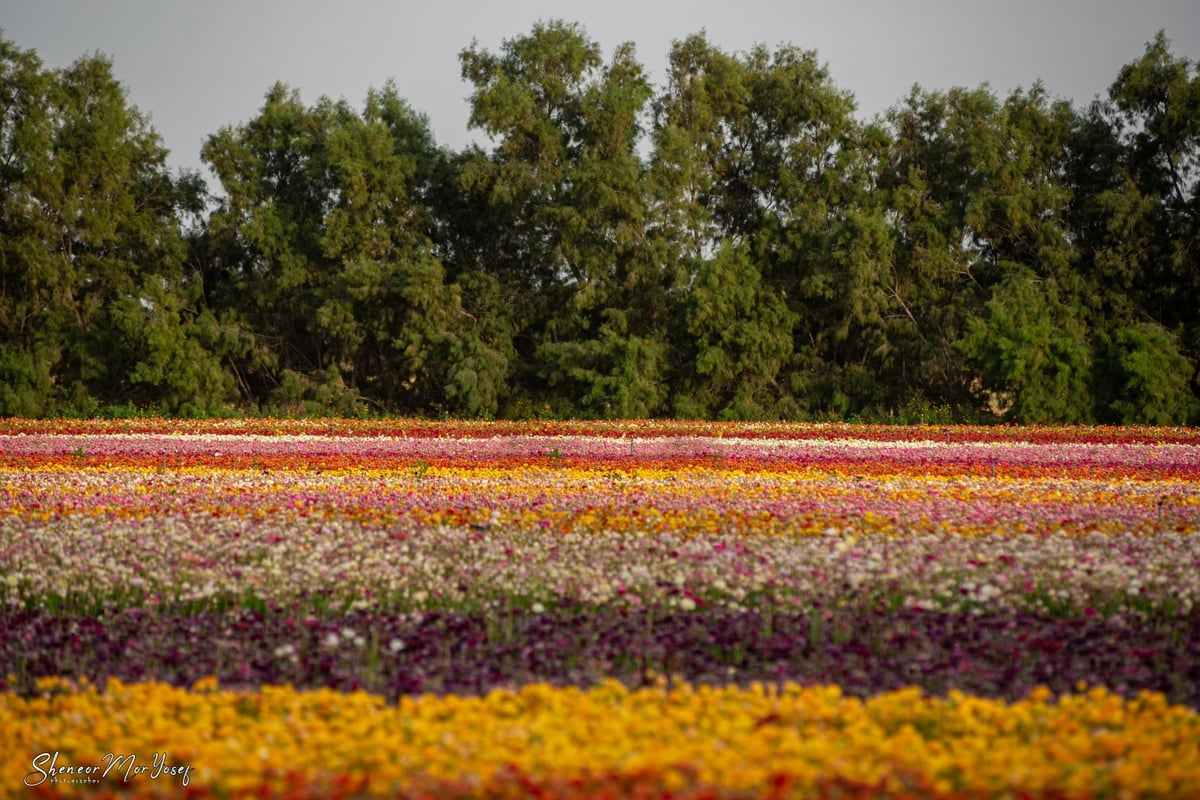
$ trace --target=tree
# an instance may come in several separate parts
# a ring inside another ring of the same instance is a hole
[[[987,88],[929,93],[917,89],[888,116],[894,132],[888,167],[880,178],[896,240],[896,255],[887,284],[891,301],[889,338],[895,367],[881,377],[931,401],[964,408],[982,399],[977,390],[1037,392],[1043,363],[1066,384],[1045,387],[1054,402],[1031,395],[1015,403],[1014,412],[1036,415],[1028,420],[1088,419],[1092,405],[1089,386],[1077,374],[1088,360],[1074,345],[1088,342],[1088,300],[1092,288],[1081,283],[1073,267],[1077,256],[1069,223],[1065,146],[1076,118],[1068,105],[1050,101],[1040,83],[1027,91],[1015,90],[1002,102]],[[1025,326],[1042,324],[1019,306],[1025,302],[1054,311],[1070,331],[1060,358],[1050,356],[1048,333]],[[1060,402],[1076,404],[1071,411],[1056,405]],[[1034,348],[1028,353],[1013,352],[1020,347]],[[983,366],[983,377],[972,370]]]
[[[1092,370],[1092,349],[1084,326],[1061,300],[1055,279],[1043,279],[1027,268],[1018,268],[1008,273],[994,290],[981,315],[973,316],[961,344],[963,351],[981,368],[980,389],[989,394],[1003,397],[1017,419],[1029,423],[1086,423],[1094,420],[1091,382]]]
[[[273,405],[360,414],[366,407],[408,413],[460,410],[469,413],[495,413],[508,363],[503,339],[496,344],[462,307],[460,287],[448,281],[431,239],[437,223],[427,200],[440,159],[424,117],[413,112],[390,85],[369,92],[362,115],[345,103],[321,99],[309,109],[295,92],[278,83],[269,91],[259,116],[242,126],[225,128],[206,142],[204,156],[216,172],[227,194],[209,221],[211,289],[215,302],[231,309],[254,330],[259,344],[243,358],[249,394]]]
[[[310,106],[283,83],[270,88],[256,117],[210,135],[201,154],[217,175],[222,194],[211,199],[197,174],[169,174],[162,142],[97,53],[55,71],[0,36],[0,415],[83,414],[148,407],[175,414],[222,413],[237,400],[272,412],[760,418],[916,416],[936,406],[959,418],[991,413],[1021,422],[1192,423],[1200,417],[1200,64],[1172,53],[1162,32],[1117,75],[1105,98],[1077,111],[1038,84],[999,95],[990,89],[913,90],[883,117],[865,124],[813,52],[785,45],[726,54],[700,33],[672,44],[664,87],[655,92],[629,43],[606,55],[580,26],[553,20],[488,51],[474,43],[460,53],[462,76],[471,86],[471,125],[491,140],[458,153],[436,147],[427,119],[402,100],[392,82],[369,92],[361,109],[323,97]]]
[[[1200,77],[1195,63],[1172,55],[1162,32],[1148,44],[1142,57],[1122,68],[1104,100],[1093,102],[1079,117],[1067,145],[1067,174],[1072,193],[1069,215],[1079,257],[1074,265],[1078,280],[1089,289],[1088,304],[1094,319],[1097,413],[1108,422],[1177,421],[1195,414],[1198,386],[1192,382],[1200,340],[1200,248],[1196,247],[1200,209],[1200,127],[1195,120],[1200,104]]]
[[[725,54],[698,34],[676,43],[670,53],[667,86],[655,103],[652,228],[664,257],[675,266],[674,291],[683,325],[677,326],[682,386],[677,413],[705,413],[705,385],[717,363],[736,365],[736,372],[719,381],[740,399],[709,397],[724,414],[794,416],[807,411],[826,411],[846,400],[844,375],[850,365],[862,363],[877,347],[883,297],[874,275],[886,264],[886,231],[867,201],[874,133],[855,122],[851,95],[836,88],[814,53],[783,46],[773,53],[762,46],[742,55]],[[711,313],[706,304],[739,311],[737,340],[758,342],[736,358],[718,358],[715,342],[731,343],[728,312]]]
[[[1176,338],[1160,324],[1152,322],[1132,323],[1118,328],[1114,336],[1100,347],[1102,360],[1097,369],[1097,394],[1101,416],[1105,421],[1120,424],[1183,425],[1200,411],[1200,405],[1189,387],[1196,370],[1178,349]]]
[[[750,419],[772,418],[779,415],[780,381],[792,355],[792,317],[782,296],[764,285],[761,275],[750,259],[747,245],[723,244],[713,258],[703,260],[688,294],[686,309],[687,330],[692,339],[695,357],[676,401],[676,411],[683,417]]]
[[[548,390],[534,393],[528,402],[553,401],[568,413],[609,416],[645,416],[657,412],[663,402],[666,340],[665,280],[646,251],[642,168],[636,152],[640,115],[652,92],[630,44],[619,45],[608,64],[580,27],[557,21],[535,25],[530,35],[506,40],[497,54],[473,45],[460,54],[464,79],[473,84],[471,124],[494,138],[493,152],[476,151],[461,172],[467,191],[486,191],[490,218],[508,229],[485,268],[525,303],[517,311],[514,337],[527,342],[524,378],[544,381]]]
[[[46,253],[53,231],[36,212],[41,201],[37,190],[48,165],[42,163],[52,150],[53,128],[49,105],[52,80],[32,51],[23,51],[0,37],[0,99],[3,115],[0,119],[0,226],[0,408],[1,415],[36,416],[53,409],[55,369],[62,356],[63,346],[51,306],[61,272]]]
[[[65,69],[44,71],[35,55],[0,40],[0,91],[4,104],[0,133],[3,158],[0,222],[0,368],[5,388],[0,394],[0,413],[41,414],[57,412],[91,413],[105,405],[158,405],[173,413],[211,413],[229,399],[233,380],[207,346],[205,331],[193,324],[204,317],[195,277],[186,270],[179,217],[186,180],[175,181],[165,166],[166,150],[139,110],[128,105],[123,87],[113,78],[111,61],[100,55],[81,58]]]
[[[322,251],[325,217],[334,210],[337,194],[328,160],[329,141],[335,129],[354,115],[348,104],[323,100],[312,111],[305,107],[297,93],[278,83],[269,90],[259,115],[245,125],[225,127],[208,138],[202,150],[203,159],[213,169],[225,193],[207,222],[208,256],[205,284],[211,303],[232,310],[255,334],[256,346],[238,366],[249,401],[266,399],[277,389],[331,384],[341,386],[336,350],[329,354],[317,314],[335,271]]]

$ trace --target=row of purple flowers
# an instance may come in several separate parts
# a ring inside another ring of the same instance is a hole
[[[211,675],[227,686],[251,688],[269,684],[370,691],[392,698],[422,692],[473,694],[535,682],[589,687],[610,676],[633,686],[664,679],[716,685],[782,681],[839,685],[847,694],[866,696],[914,685],[933,695],[956,691],[1016,700],[1042,685],[1058,693],[1100,683],[1127,697],[1144,690],[1163,692],[1169,701],[1200,708],[1200,615],[1161,617],[1085,615],[1066,619],[1005,608],[969,614],[852,603],[814,606],[799,612],[734,611],[714,605],[689,612],[652,607],[634,611],[606,606],[533,610],[498,605],[484,612],[345,613],[303,618],[283,608],[260,610],[237,607],[222,613],[186,613],[163,608],[151,613],[135,608],[105,617],[21,611],[0,614],[0,663],[9,667],[4,689],[30,694],[41,676],[66,676],[102,684],[110,677],[128,681],[158,680],[185,687]]]

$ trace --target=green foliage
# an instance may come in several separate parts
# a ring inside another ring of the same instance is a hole
[[[1120,424],[1182,425],[1195,418],[1200,411],[1200,404],[1189,388],[1195,369],[1179,351],[1175,337],[1157,323],[1145,322],[1119,328],[1104,354],[1097,394],[1110,421]]]
[[[54,393],[54,378],[50,371],[55,359],[50,353],[42,356],[12,348],[0,352],[0,416],[27,417],[32,418],[45,416],[57,410],[51,403]]]
[[[1039,302],[1052,294],[1054,303],[1074,308],[1084,288],[1071,267],[1077,256],[1067,221],[1071,192],[1064,180],[1065,147],[1073,118],[1069,106],[1051,102],[1039,83],[1027,92],[1015,91],[1003,102],[987,87],[927,93],[916,89],[888,115],[894,134],[892,154],[879,180],[895,233],[895,256],[884,284],[889,298],[881,378],[907,395],[967,408],[975,402],[976,369],[984,365],[983,383],[988,391],[1021,394],[1011,413],[1029,421],[1086,419],[1089,395],[1078,387],[1080,349],[1066,340],[1084,335],[1078,328],[1060,343],[1066,351],[1050,355],[1048,333],[1033,330],[1034,321],[1015,317],[1025,296]]]
[[[786,45],[726,53],[698,33],[672,44],[663,87],[653,87],[629,43],[606,55],[579,25],[551,20],[488,51],[473,43],[459,54],[474,127],[489,141],[457,153],[436,146],[427,119],[407,105],[392,82],[368,92],[361,109],[325,97],[307,105],[296,90],[276,83],[253,118],[210,135],[201,154],[218,179],[214,196],[196,174],[169,175],[162,143],[98,54],[55,71],[0,36],[0,415],[273,414],[770,418],[946,423],[975,420],[1187,424],[1200,420],[1200,70],[1159,35],[1117,75],[1106,97],[1081,110],[1054,99],[1041,83],[1000,96],[990,88],[914,89],[882,118],[865,124],[814,53]]]
[[[603,62],[598,44],[589,40],[579,26],[555,22],[536,25],[530,35],[505,41],[498,55],[472,47],[462,52],[463,77],[473,84],[471,123],[497,139],[493,154],[476,153],[463,172],[468,188],[488,186],[487,210],[494,218],[513,222],[513,229],[492,255],[492,269],[513,291],[532,296],[527,332],[537,343],[527,353],[527,373],[544,376],[550,389],[569,393],[566,400],[575,413],[591,416],[647,417],[661,411],[665,395],[666,341],[665,281],[645,242],[644,170],[635,152],[640,116],[652,92],[630,44],[620,45],[608,65]]]
[[[604,321],[595,338],[545,344],[539,352],[540,359],[548,365],[548,381],[551,386],[565,384],[571,388],[571,395],[577,398],[575,415],[590,417],[638,419],[654,416],[664,402],[665,388],[658,380],[663,371],[665,347],[661,341],[631,334],[627,317],[620,309],[606,309]]]
[[[702,261],[689,295],[686,314],[687,330],[691,338],[692,367],[682,385],[681,395],[676,402],[677,415],[704,418],[754,419],[772,416],[783,390],[778,380],[792,353],[795,319],[780,294],[765,286],[745,247],[724,246],[712,260]]]
[[[212,258],[211,294],[255,332],[256,343],[238,354],[245,391],[276,406],[311,412],[363,413],[365,409],[418,414],[451,404],[471,414],[494,411],[500,394],[494,374],[506,365],[484,340],[472,341],[457,286],[449,284],[429,236],[435,224],[423,198],[438,159],[426,119],[410,110],[391,85],[369,92],[363,113],[324,98],[307,108],[297,93],[277,84],[269,91],[259,116],[242,126],[222,130],[207,141],[204,153],[228,193],[208,223],[206,246]],[[473,356],[473,366],[458,361]]]
[[[280,372],[278,385],[266,402],[265,409],[269,414],[293,417],[331,417],[360,418],[366,416],[366,409],[357,393],[347,386],[336,367],[332,367],[323,373],[301,373],[286,369]]]
[[[969,320],[967,334],[961,343],[962,350],[981,369],[982,390],[1012,396],[1012,412],[1022,421],[1037,423],[1085,423],[1094,420],[1089,380],[1091,376],[1091,350],[1085,337],[1083,324],[1060,300],[1054,280],[1040,280],[1030,271],[1013,266],[1011,273],[997,286],[982,315]]]
[[[187,264],[180,216],[187,193],[184,178],[177,183],[165,170],[166,150],[139,111],[130,106],[108,60],[101,55],[83,57],[65,69],[44,71],[35,56],[0,40],[0,94],[4,99],[0,138],[4,166],[0,175],[0,369],[7,380],[0,394],[0,414],[85,413],[120,404],[157,405],[170,413],[212,413],[230,398],[233,382],[204,338],[204,312]]]

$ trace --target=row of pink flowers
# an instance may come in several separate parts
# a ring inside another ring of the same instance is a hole
[[[202,457],[212,459],[247,457],[333,457],[488,461],[499,459],[553,457],[605,462],[722,459],[818,466],[832,462],[875,464],[881,460],[897,468],[948,465],[981,465],[1003,469],[1038,467],[1122,469],[1143,469],[1184,472],[1200,478],[1200,446],[1174,443],[1058,443],[1050,445],[1019,441],[996,442],[959,442],[934,440],[880,441],[869,439],[765,439],[733,437],[673,437],[497,436],[486,438],[444,437],[350,437],[302,435],[290,436],[185,434],[111,434],[100,436],[54,434],[0,435],[0,453],[10,457],[61,456],[157,458]]]
[[[735,608],[755,603],[802,607],[812,602],[853,595],[885,596],[906,604],[956,608],[980,604],[1050,610],[1057,607],[1169,608],[1187,613],[1200,595],[1200,538],[1189,534],[1127,535],[963,536],[947,525],[943,534],[861,535],[852,526],[800,537],[761,535],[749,524],[734,537],[618,532],[566,535],[537,525],[538,514],[531,511],[529,524],[498,523],[488,528],[366,524],[351,517],[282,514],[268,520],[234,516],[184,517],[169,514],[120,519],[83,515],[36,522],[7,517],[0,521],[0,550],[5,564],[0,596],[7,607],[47,605],[49,598],[69,599],[82,606],[120,604],[137,597],[164,602],[239,599],[250,595],[279,603],[319,594],[350,605],[413,608],[465,604],[476,606],[512,595],[545,605],[560,602],[647,604],[666,602],[688,608],[714,601]]]

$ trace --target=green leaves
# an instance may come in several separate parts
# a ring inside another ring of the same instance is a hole
[[[0,398],[0,414],[41,414],[68,411],[91,412],[101,407],[128,404],[158,405],[170,413],[211,413],[229,398],[230,377],[196,334],[198,293],[186,266],[179,208],[185,193],[165,169],[166,150],[139,110],[130,106],[108,60],[99,55],[82,58],[63,70],[44,71],[34,55],[0,40],[0,95],[4,100],[0,139],[4,159],[0,212],[0,362],[8,380]]]
[[[574,414],[588,418],[641,419],[652,417],[659,411],[665,399],[666,387],[660,379],[665,370],[666,346],[660,338],[631,333],[629,317],[618,309],[606,309],[605,319],[591,338],[547,343],[537,352],[545,367],[550,387],[564,385],[572,390],[569,396],[575,398]]]
[[[1034,273],[1017,265],[1006,265],[1011,271],[996,288],[982,315],[969,320],[967,334],[961,344],[962,350],[982,368],[979,388],[1011,409],[1016,418],[1035,423],[1086,423],[1094,421],[1090,387],[1092,355],[1083,324],[1061,300],[1055,282],[1038,278]]]
[[[220,132],[206,143],[205,156],[220,178],[228,194],[208,224],[211,246],[225,264],[215,274],[214,294],[232,305],[271,353],[266,359],[252,352],[243,357],[251,391],[273,397],[274,403],[359,410],[365,405],[411,413],[446,404],[442,388],[448,367],[443,353],[460,324],[458,291],[448,284],[429,237],[434,221],[423,197],[438,158],[425,118],[410,110],[391,84],[369,94],[362,114],[325,98],[306,108],[297,93],[278,84],[269,91],[259,116],[245,125]]]
[[[310,104],[283,83],[270,87],[256,116],[210,135],[201,154],[218,179],[212,197],[197,175],[169,175],[160,138],[127,99],[103,56],[84,57],[66,70],[45,70],[35,55],[0,39],[0,414],[100,413],[106,409],[151,408],[174,414],[257,412],[365,414],[875,418],[936,412],[943,419],[1184,424],[1198,420],[1196,366],[1200,345],[1200,73],[1160,35],[1116,77],[1107,99],[1076,110],[1038,83],[1000,95],[989,88],[914,89],[883,118],[865,124],[815,53],[786,45],[731,54],[698,33],[672,44],[663,87],[652,86],[630,43],[606,53],[579,25],[550,20],[487,51],[475,42],[459,54],[474,126],[488,142],[456,153],[436,146],[426,118],[408,106],[393,82],[369,91],[361,107],[323,97]]]
[[[743,419],[770,417],[779,404],[783,390],[778,382],[792,353],[793,344],[792,331],[797,322],[780,295],[765,285],[746,248],[726,245],[712,259],[702,262],[689,295],[686,315],[688,332],[692,341],[693,365],[686,374],[676,408],[686,416]]]
[[[1198,412],[1197,401],[1189,387],[1196,370],[1179,351],[1176,339],[1159,324],[1144,321],[1120,328],[1106,350],[1097,396],[1104,405],[1105,416],[1120,424],[1183,425]]]
[[[502,277],[510,290],[527,298],[528,328],[513,333],[534,340],[521,369],[546,377],[552,388],[567,389],[571,412],[592,416],[648,416],[661,411],[666,364],[664,280],[646,242],[644,168],[636,154],[640,118],[652,91],[630,44],[620,45],[606,65],[598,47],[578,26],[557,22],[536,25],[529,35],[505,41],[498,55],[478,50],[475,45],[462,52],[463,76],[473,84],[471,123],[493,136],[496,145],[490,155],[477,151],[462,173],[468,190],[487,187],[487,208],[493,219],[509,227],[484,269]]]

